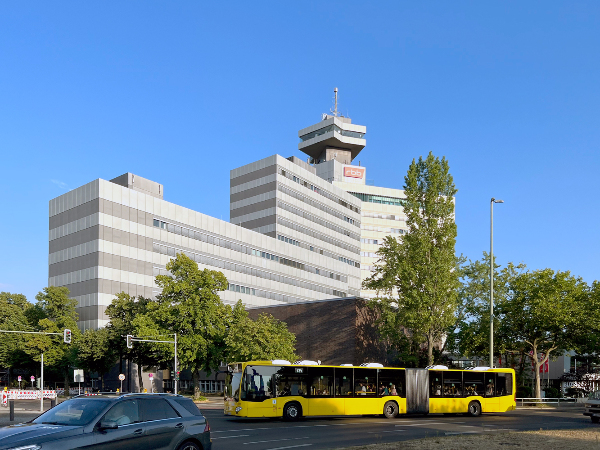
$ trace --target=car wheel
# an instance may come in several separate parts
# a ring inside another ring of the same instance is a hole
[[[182,443],[178,448],[178,450],[200,450],[200,448],[196,443],[189,441]]]
[[[599,423],[600,419],[600,417],[596,417],[592,416],[591,419],[592,423],[597,423],[595,424]]]
[[[482,411],[481,408],[481,404],[477,401],[471,401],[468,406],[468,415],[475,417],[480,416]]]
[[[300,404],[296,402],[293,402],[286,404],[284,408],[283,415],[284,420],[289,421],[294,421],[299,420],[302,416],[302,409]]]
[[[399,410],[398,404],[396,402],[392,401],[387,401],[384,405],[383,412],[384,416],[389,419],[397,417]]]

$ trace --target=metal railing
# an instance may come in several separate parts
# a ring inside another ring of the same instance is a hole
[[[561,402],[564,403],[576,403],[578,399],[574,398],[516,398],[517,405],[522,407],[526,405],[555,404],[559,406]]]

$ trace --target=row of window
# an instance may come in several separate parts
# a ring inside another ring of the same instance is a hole
[[[360,213],[360,209],[357,207],[351,204],[329,192],[327,190],[323,191],[306,181],[299,178],[294,175],[288,173],[284,170],[280,168],[280,174],[285,177],[309,189],[314,192],[323,196],[334,202],[339,204],[357,213]]]
[[[261,269],[226,261],[209,256],[172,247],[157,243],[153,243],[153,251],[173,257],[178,253],[183,253],[190,258],[198,263],[231,271],[261,278],[323,293],[336,296],[333,289],[328,287],[292,278],[274,273]],[[316,274],[340,281],[347,282],[347,278],[318,269],[314,269]],[[170,275],[165,269],[154,268],[154,276],[160,274]],[[291,261],[284,258],[277,257],[279,262],[286,265],[291,265]],[[303,267],[295,267],[306,271],[309,266],[302,265]],[[262,252],[270,257],[275,255]],[[338,296],[345,297],[345,294]]]
[[[360,267],[360,263],[354,261],[343,257],[342,256],[338,256],[326,250],[315,248],[315,247],[287,237],[283,235],[278,235],[278,239],[287,243],[304,248],[305,248],[318,253],[325,256],[337,259],[355,267]]]
[[[247,287],[229,283],[229,290],[235,292],[251,295],[256,295],[256,289],[254,288]]]
[[[353,195],[358,198],[364,202],[389,205],[398,206],[405,206],[406,202],[406,199],[368,194],[363,193],[349,192],[352,196]]]
[[[374,231],[393,234],[406,234],[407,230],[403,229],[391,228],[380,227],[365,225],[361,225],[361,229],[363,230],[370,231]]]
[[[302,142],[315,138],[328,132],[334,131],[334,132],[343,136],[361,139],[365,138],[364,137],[365,133],[358,132],[352,131],[344,130],[334,124],[325,127],[299,137]]]
[[[286,237],[282,235],[278,235],[278,239],[287,243],[289,243],[296,246],[300,246],[300,242],[295,240],[291,238]]]
[[[385,214],[365,212],[364,211],[361,213],[361,217],[370,218],[380,219],[391,220],[404,221],[407,219],[406,218],[402,216]]]
[[[361,256],[364,257],[368,257],[377,258],[380,256],[377,253],[373,252],[361,252]]]
[[[188,237],[197,240],[225,248],[247,254],[258,256],[276,261],[286,265],[298,268],[330,278],[342,281],[347,282],[347,277],[327,271],[308,266],[298,262],[284,259],[269,253],[260,251],[244,245],[218,237],[177,225],[155,219],[153,221],[154,226],[165,229],[170,232]]]
[[[513,387],[512,373],[489,373],[473,371],[458,372],[452,371],[429,371],[430,393],[430,398],[450,398],[476,396],[494,397],[508,395],[512,395]]]
[[[361,238],[361,243],[368,244],[380,245],[382,242],[381,240],[373,239],[369,239]]]
[[[313,207],[333,216],[339,219],[360,227],[360,222],[357,222],[341,213],[318,202],[313,199],[294,190],[289,188],[282,184],[278,184],[278,188],[281,192],[294,198]]]
[[[277,215],[277,223],[281,225],[294,230],[311,237],[341,248],[349,251],[356,254],[359,254],[360,248],[351,245],[333,238],[329,236],[309,228],[304,227],[296,223],[281,217]]]
[[[329,397],[356,398],[392,396],[405,397],[405,371],[396,369],[341,368],[321,367],[290,367],[268,366],[247,366],[245,375],[241,381],[241,392],[233,392],[235,399],[239,395],[242,400],[259,402],[270,398],[290,396],[298,396],[323,398]]]
[[[318,224],[338,233],[342,234],[358,241],[361,235],[347,230],[330,222],[315,216],[305,211],[288,204],[280,200],[277,201],[277,206],[282,209],[292,213],[310,221]]]

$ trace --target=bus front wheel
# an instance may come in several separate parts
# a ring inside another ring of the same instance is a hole
[[[468,406],[468,415],[475,417],[480,416],[482,411],[481,404],[477,401],[471,401]]]
[[[385,417],[389,419],[397,417],[399,410],[398,404],[396,402],[392,401],[387,401],[384,406],[384,408],[383,413]]]
[[[289,421],[295,421],[300,419],[302,415],[302,410],[301,405],[295,402],[287,403],[284,408],[283,415],[284,420]]]

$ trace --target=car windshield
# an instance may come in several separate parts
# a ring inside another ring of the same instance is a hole
[[[40,424],[68,425],[81,426],[88,424],[100,414],[109,404],[111,400],[105,399],[78,398],[65,401],[33,420],[33,423]]]

